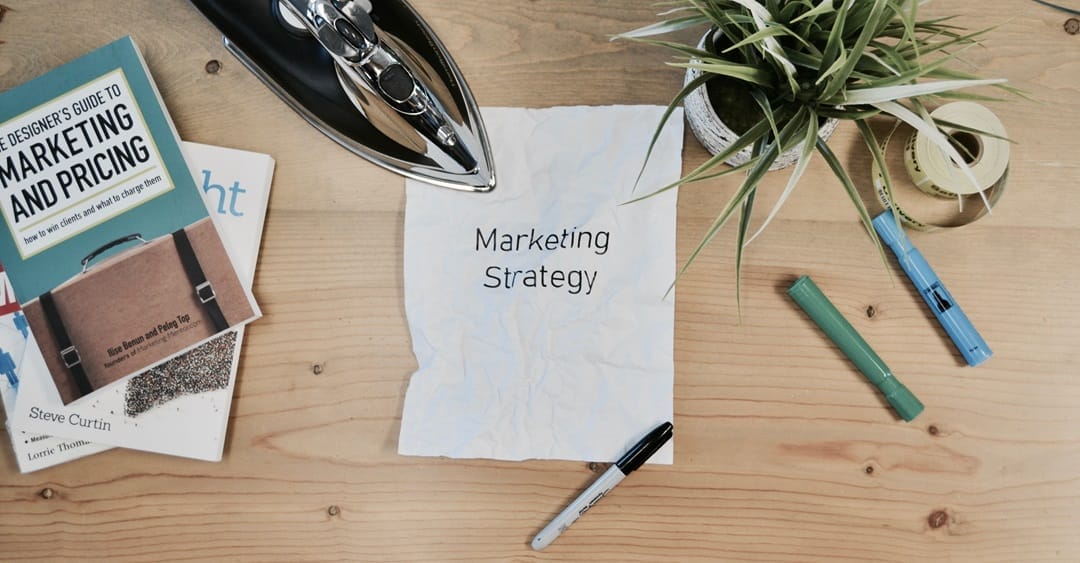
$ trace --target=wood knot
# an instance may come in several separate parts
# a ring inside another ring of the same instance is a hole
[[[934,436],[938,436],[940,432],[939,428],[935,425],[930,425],[927,430],[930,435]]]
[[[323,364],[317,363],[312,366],[312,371],[314,375],[320,375],[322,374],[324,369]]]
[[[47,500],[53,498],[55,494],[54,490],[50,488],[46,487],[39,492],[39,494],[42,498]]]
[[[1075,35],[1080,32],[1080,19],[1074,18],[1070,18],[1065,21],[1064,25],[1064,29],[1067,33],[1071,35]]]
[[[929,515],[928,520],[929,526],[933,529],[939,528],[947,524],[948,520],[948,514],[943,510],[936,510]]]
[[[876,315],[877,311],[873,305],[869,305],[866,310],[866,314],[868,318],[872,318]]]
[[[874,467],[871,465],[867,465],[864,470],[864,472],[868,475],[872,475],[875,471]]]
[[[597,462],[589,462],[587,466],[588,470],[595,473],[599,473],[605,471],[610,464],[603,463]]]
[[[205,71],[209,74],[217,74],[220,70],[222,65],[219,60],[213,59],[206,63],[205,67]]]
[[[327,512],[329,516],[334,517],[340,514],[340,508],[336,505],[332,505],[328,507]]]

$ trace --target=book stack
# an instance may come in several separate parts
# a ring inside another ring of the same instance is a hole
[[[261,316],[251,291],[275,162],[267,155],[180,141],[145,64],[131,39],[125,37],[0,95],[0,210],[6,229],[0,229],[0,387],[11,444],[20,472],[30,472],[119,446],[216,462],[222,457],[245,324]]]

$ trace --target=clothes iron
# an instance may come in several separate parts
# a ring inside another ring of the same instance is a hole
[[[367,160],[408,177],[448,188],[480,192],[495,188],[494,168],[484,126],[473,96],[447,50],[424,21],[405,0],[191,0],[194,5],[223,33],[225,46],[292,108],[327,136]]]

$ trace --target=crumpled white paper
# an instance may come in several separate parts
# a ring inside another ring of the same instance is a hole
[[[488,194],[458,192],[408,180],[404,236],[404,299],[418,367],[406,391],[399,446],[399,454],[513,460],[537,458],[611,462],[657,424],[673,419],[674,290],[665,296],[675,276],[676,190],[629,204],[625,202],[678,180],[681,171],[682,115],[675,112],[658,140],[636,191],[635,182],[663,108],[656,106],[576,107],[538,109],[488,108],[482,110],[495,160],[497,188]],[[649,461],[672,463],[671,442]]]

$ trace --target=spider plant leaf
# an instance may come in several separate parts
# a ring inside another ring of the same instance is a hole
[[[1043,0],[1032,0],[1037,3],[1074,15],[1080,15],[1080,10],[1075,9],[1063,6]]]
[[[944,127],[959,131],[967,132],[977,135],[989,137],[1008,142],[1012,144],[1017,144],[1016,142],[1006,137],[980,129],[950,121],[944,120],[939,118],[935,118],[935,123],[940,127]]]
[[[746,196],[740,208],[738,229],[736,240],[736,263],[735,267],[736,299],[738,313],[741,320],[741,269],[746,232],[747,232],[751,215],[756,192],[756,185]],[[764,140],[759,140],[755,145],[753,152],[754,155],[760,155],[764,145]]]
[[[790,25],[794,24],[793,20],[814,7],[812,0],[793,0],[784,2],[775,10],[771,10],[776,20],[786,22]],[[806,30],[814,23],[814,19],[802,26],[799,26],[800,35],[807,36]],[[827,3],[827,0],[819,3]]]
[[[979,102],[1003,102],[1008,101],[1004,98],[985,95],[962,92],[944,92],[933,95],[937,98],[951,100],[959,100]]]
[[[711,78],[708,74],[703,74],[689,82],[680,90],[669,104],[662,115],[658,124],[654,131],[641,167],[635,181],[634,191],[638,185],[661,133],[671,115],[687,96],[697,88],[702,86]]]
[[[741,269],[745,244],[745,239],[749,224],[756,192],[756,188],[751,190],[744,200],[740,210],[739,224],[737,233],[736,246],[735,283],[736,302],[738,314],[741,320]]]
[[[764,27],[764,21],[771,21],[771,15],[767,8],[755,0],[730,0],[732,3],[740,5],[748,11],[754,20],[760,22],[759,27]]]
[[[860,53],[864,51],[872,38],[876,35],[883,19],[886,0],[875,0],[871,8],[857,40],[849,49],[851,53]],[[849,57],[843,67],[833,75],[822,94],[822,98],[829,99],[836,95],[847,83],[848,79],[859,57]]]
[[[727,76],[753,84],[765,87],[771,87],[770,74],[766,71],[757,67],[735,63],[726,62],[719,59],[711,59],[707,61],[691,61],[684,63],[667,63],[668,65],[683,68],[693,68],[707,74],[711,74]]]
[[[939,68],[927,74],[927,78],[936,78],[966,80],[971,80],[978,79],[978,76],[974,74],[947,68]],[[1024,91],[1018,88],[1011,86],[1005,83],[991,85],[993,88],[1033,102],[1040,102],[1031,97]],[[1002,101],[994,98],[990,98],[991,101]],[[944,93],[938,95],[946,95]]]
[[[852,88],[827,100],[826,103],[837,105],[870,105],[902,99],[922,96],[964,88],[1003,83],[1006,79],[981,79],[977,80],[961,80],[939,81],[906,85],[888,86],[877,88]]]
[[[856,123],[857,128],[871,153],[872,157],[882,176],[882,182],[886,197],[891,204],[895,201],[892,188],[891,179],[882,147],[872,129],[865,120],[857,120]]]
[[[975,80],[980,78],[973,73],[965,72],[950,68],[937,68],[926,74],[927,78],[965,80]],[[1004,86],[996,85],[997,88],[1001,88]]]
[[[707,174],[702,174],[695,177],[691,182],[695,182],[707,180],[722,176],[739,171],[744,171],[756,164],[756,158],[752,158],[747,161],[735,166],[721,170],[720,172],[714,172]]]
[[[656,5],[661,6],[672,6],[671,8],[665,11],[658,13],[657,16],[665,18],[673,14],[678,14],[684,12],[691,13],[695,13],[695,9],[693,7],[682,5],[686,3],[679,0],[669,0],[661,2],[657,2]]]
[[[819,76],[815,82],[815,86],[819,85],[825,81],[831,76],[839,71],[847,63],[848,56],[846,51],[841,51],[837,58],[831,66],[820,73]]]
[[[770,141],[761,137],[754,141],[755,147],[751,161],[747,163],[752,165],[739,191],[731,198],[721,214],[711,227],[707,237],[710,241],[715,234],[727,221],[734,210],[743,200],[746,196],[746,192],[755,190],[761,179],[779,155],[781,146],[788,145],[799,131],[799,124],[808,120],[807,115],[810,110],[802,109],[787,122],[777,138]],[[708,241],[704,240],[692,256],[691,261]]]
[[[915,61],[920,59],[918,51],[918,40],[916,36],[916,15],[918,4],[917,2],[908,2],[906,11],[901,7],[896,7],[895,12],[902,27],[902,33],[899,39],[899,44],[906,44],[915,46],[916,50]]]
[[[655,39],[637,38],[628,38],[632,41],[666,48],[692,59],[711,58],[716,56],[714,54],[706,50],[680,43]]]
[[[818,16],[830,13],[835,12],[835,9],[833,0],[822,0],[819,4],[801,15],[791,20],[792,24],[797,23],[805,19],[812,18],[817,18]]]
[[[807,122],[807,127],[802,139],[802,146],[797,162],[785,188],[762,224],[746,243],[748,244],[758,237],[770,223],[793,191],[808,165],[814,152],[818,133],[817,116],[812,111]]]
[[[816,71],[821,66],[822,56],[819,52],[809,53],[803,53],[796,51],[789,51],[788,54],[789,59],[795,66]]]
[[[958,28],[960,26],[948,26],[944,23],[956,19],[957,15],[950,15],[948,16],[944,16],[923,20],[916,23],[916,27],[928,26],[932,26],[936,27],[940,26]],[[921,0],[916,4],[921,5],[925,3],[925,0]]]
[[[765,135],[771,130],[767,120],[761,119],[735,140],[725,150],[718,152],[697,168],[684,176],[683,182],[694,180],[701,176],[717,165],[727,160]],[[786,121],[791,114],[784,112],[776,114],[777,122]],[[783,135],[783,129],[780,134]]]
[[[903,72],[913,68],[912,62],[897,51],[894,46],[879,42],[872,42],[872,47],[874,52],[885,59],[895,68]]]
[[[843,36],[848,12],[852,3],[846,0],[842,2],[840,9],[836,12],[835,19],[830,30],[822,58],[822,63],[818,68],[818,72],[824,72],[825,69],[831,67],[839,56],[843,49]]]
[[[995,26],[962,35],[949,33],[945,35],[951,38],[947,40],[932,43],[928,42],[923,43],[915,41],[905,45],[901,45],[897,50],[904,55],[910,57],[914,60],[919,60],[933,53],[940,52],[947,52],[947,50],[957,45],[963,45],[967,46],[982,45],[978,42],[977,38],[987,33],[997,26]]]
[[[1032,102],[1043,103],[1029,95],[1024,90],[1011,86],[1005,83],[991,85],[993,88]],[[952,75],[969,77],[973,75],[965,73],[943,69],[939,69],[933,75],[938,76],[946,77],[951,73]],[[995,98],[990,98],[991,101],[1003,101]],[[956,93],[941,93],[942,96]],[[964,79],[971,79],[969,78],[961,78]]]
[[[894,67],[889,65],[886,61],[874,53],[870,51],[863,52],[863,56],[877,64],[889,72],[899,77],[902,73]]]
[[[765,37],[760,40],[762,51],[767,54],[772,61],[779,66],[793,92],[799,92],[800,88],[796,80],[796,70],[794,66],[787,58],[784,51],[775,37]],[[771,15],[767,9],[755,0],[729,0],[747,9],[751,14],[758,29],[765,30],[773,23]]]
[[[767,124],[764,120],[753,126],[753,136],[745,135],[724,150],[711,156],[707,161],[682,177],[676,184],[683,184],[701,181],[715,176],[710,174],[714,168],[722,164],[737,153],[750,146],[760,138],[764,137],[768,132]],[[748,162],[754,163],[757,157],[751,157]]]
[[[716,154],[692,171],[673,183],[660,187],[649,194],[630,201],[638,201],[684,184],[721,176],[740,168],[742,166],[719,173],[707,175],[710,171],[743,149],[755,142],[769,131],[768,123],[764,119],[753,126],[723,151]],[[752,165],[756,164],[755,158],[744,164]],[[641,172],[638,177],[640,181]]]
[[[778,156],[777,143],[773,142],[768,144],[760,155],[736,192],[728,201],[722,211],[715,219],[691,254],[678,272],[668,291],[673,288],[700,254],[732,216],[733,212],[742,205],[744,201],[757,186],[761,179]]]
[[[882,145],[878,141],[872,129],[864,120],[857,120],[856,125],[870,152],[882,176],[882,184],[885,194],[885,205],[892,213],[898,232],[903,232],[891,181],[891,176],[887,167]],[[893,271],[888,267],[888,259],[883,257],[891,280]],[[889,135],[896,131],[895,124]],[[882,249],[879,240],[879,249]]]
[[[898,73],[896,77],[875,81],[874,86],[879,88],[884,87],[911,83],[918,79],[930,74],[956,59],[973,46],[969,45],[954,52],[940,58],[928,64],[909,69],[903,72]]]
[[[750,91],[751,98],[759,105],[765,118],[769,123],[773,136],[778,139],[780,136],[776,120],[771,105],[767,96],[762,91],[755,89]]]
[[[689,183],[711,179],[727,175],[746,170],[756,164],[756,160],[752,159],[736,166],[725,168],[719,172],[715,172],[707,175],[702,175],[693,179],[687,180],[681,180],[661,187],[647,194],[628,200],[619,205],[635,203]]]
[[[799,43],[806,48],[811,46],[807,41],[784,26],[779,24],[773,24],[744,38],[731,46],[726,48],[723,53],[729,52],[763,40],[768,37],[783,36],[787,37]]]
[[[888,258],[872,224],[869,214],[851,179],[835,155],[828,147],[824,140],[818,137],[816,147],[828,164],[833,173],[840,181],[853,203],[862,221],[864,228],[876,246],[883,263],[888,270]]]
[[[710,22],[709,18],[701,15],[694,15],[670,19],[648,25],[626,32],[612,36],[610,40],[625,39],[635,39],[639,38],[665,34],[703,25],[708,25]]]
[[[862,106],[846,107],[843,109],[836,109],[823,106],[818,109],[818,116],[826,118],[833,118],[843,120],[866,119],[880,114],[882,110],[868,106]]]

